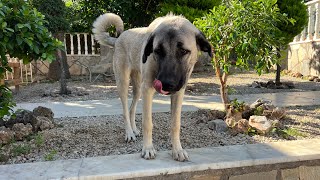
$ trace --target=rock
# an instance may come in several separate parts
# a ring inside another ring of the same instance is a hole
[[[234,117],[228,117],[228,119],[227,117],[225,121],[228,127],[234,128],[235,125],[236,127],[237,122]]]
[[[2,144],[6,144],[10,142],[14,137],[14,132],[11,130],[5,127],[0,127],[0,145]]]
[[[273,89],[277,88],[276,87],[276,84],[272,81],[268,81],[266,85],[266,88]]]
[[[279,120],[281,120],[286,114],[286,110],[282,108],[277,107],[274,109],[273,110],[271,114],[270,119]]]
[[[259,82],[258,81],[254,81],[250,86],[250,87],[255,88],[261,88],[261,86]]]
[[[317,78],[317,76],[314,76],[310,75],[308,78],[309,81],[315,81],[313,80]]]
[[[316,78],[315,77],[314,82],[320,82],[320,78]]]
[[[257,99],[256,101],[252,103],[249,107],[252,109],[255,109],[263,104],[268,104],[272,102],[270,101],[263,100],[261,99]]]
[[[54,128],[54,125],[52,121],[48,118],[43,116],[39,116],[38,118],[37,116],[37,122],[38,122],[36,126],[34,128],[37,130],[35,131],[41,130],[41,131]]]
[[[284,82],[281,84],[283,84],[289,89],[291,89],[295,88],[294,83],[292,82]]]
[[[13,130],[15,134],[15,137],[17,140],[21,140],[25,137],[31,134],[32,133],[32,129],[33,129],[32,125],[28,123],[29,124],[24,125],[23,123],[18,123],[13,125],[12,130]]]
[[[265,103],[260,106],[265,110],[270,110],[271,111],[276,108],[273,104],[269,102],[270,103]]]
[[[209,121],[208,124],[209,129],[213,130],[219,133],[224,132],[226,132],[228,129],[228,127],[225,121],[221,119],[214,119],[216,120]]]
[[[249,129],[250,125],[249,127],[249,121],[246,119],[242,119],[240,120],[239,120],[236,126],[236,130],[241,133],[247,133]]]
[[[264,134],[268,133],[272,128],[272,124],[271,123],[266,117],[267,116],[251,116],[249,119],[249,125],[254,128],[257,129],[258,132]]]
[[[35,119],[35,117],[34,117],[32,112],[27,110],[21,110],[16,112],[16,116],[15,117],[11,117],[9,120],[4,122],[4,125],[8,128],[12,128],[13,125],[18,123],[29,124],[27,123],[32,123]]]
[[[280,128],[281,126],[281,124],[279,120],[272,120],[271,123],[272,123],[272,127],[275,127]]]
[[[250,117],[250,116],[254,115],[254,113],[255,109],[247,109],[249,110],[245,110],[242,114],[242,118],[245,119],[249,119]]]
[[[209,112],[211,117],[209,118],[214,119],[224,119],[224,118],[226,115],[227,114],[223,111],[215,110],[210,110]]]
[[[49,118],[51,120],[53,120],[54,114],[51,109],[44,107],[40,106],[36,108],[33,110],[33,112],[34,116],[38,117],[39,116],[43,116]]]
[[[291,74],[293,78],[294,77],[300,78],[304,75],[300,74],[302,73],[296,72]]]

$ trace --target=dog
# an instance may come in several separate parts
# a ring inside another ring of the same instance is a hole
[[[128,142],[136,140],[136,136],[140,133],[136,126],[135,119],[135,115],[137,103],[142,93],[143,108],[142,119],[143,147],[141,156],[146,159],[154,159],[156,155],[156,151],[153,146],[152,137],[152,99],[156,91],[162,94],[171,96],[171,131],[172,155],[174,160],[181,161],[187,161],[189,158],[187,153],[182,147],[180,141],[180,127],[182,103],[187,83],[199,55],[200,51],[207,52],[212,58],[211,46],[204,34],[200,31],[188,20],[182,16],[176,16],[171,13],[165,16],[155,19],[148,27],[134,28],[124,31],[124,27],[122,19],[118,15],[111,13],[107,13],[98,17],[93,24],[93,32],[96,40],[103,45],[114,47],[113,66],[117,87],[122,104],[125,123],[125,140]],[[133,91],[133,99],[129,110],[127,101],[128,97],[129,79],[131,80]],[[112,25],[115,27],[118,37],[111,37],[105,30]]]

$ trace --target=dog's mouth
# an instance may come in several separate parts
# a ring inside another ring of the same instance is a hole
[[[156,90],[158,92],[162,94],[167,95],[172,94],[168,91],[166,91],[162,89],[163,87],[162,86],[162,82],[160,80],[156,79],[153,81],[153,86]]]

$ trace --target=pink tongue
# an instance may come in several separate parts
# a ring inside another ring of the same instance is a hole
[[[165,95],[169,94],[169,92],[162,90],[162,82],[159,80],[155,79],[153,82],[153,86],[156,90],[158,92]]]

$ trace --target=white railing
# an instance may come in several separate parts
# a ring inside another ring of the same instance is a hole
[[[314,0],[306,3],[306,4],[308,7],[308,11],[309,17],[308,22],[308,26],[304,28],[304,29],[300,34],[295,37],[293,42],[290,44],[295,43],[300,43],[314,41],[320,41],[320,31],[319,27],[320,23],[320,0]]]
[[[100,54],[100,48],[99,44],[95,41],[93,35],[88,33],[72,33],[74,34],[67,33],[69,34],[65,34],[65,46],[67,54],[67,56],[99,56]]]
[[[20,82],[23,83],[28,83],[33,82],[33,70],[32,65],[31,63],[24,65],[26,64],[23,64],[22,60],[16,59],[18,58],[13,58],[7,57],[9,63],[19,63],[20,68]],[[14,80],[14,74],[15,73],[6,71],[5,76],[5,80]],[[11,69],[14,70],[14,68]]]
[[[72,34],[68,33],[66,34],[65,35],[65,49],[68,57],[72,58],[76,58],[80,56],[85,56],[89,58],[91,57],[89,56],[100,56],[100,46],[94,39],[93,35],[92,35],[88,33],[74,33]],[[24,66],[23,62],[15,58],[10,58],[8,57],[9,62],[19,62],[20,64],[20,82],[23,83],[29,83],[34,81],[33,75],[34,71],[33,71],[35,67],[30,63],[25,65]],[[5,75],[5,80],[12,80],[14,79],[14,75],[10,72],[6,72]],[[80,62],[79,63],[83,66]]]

